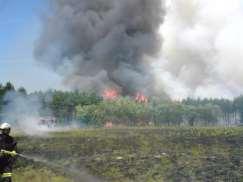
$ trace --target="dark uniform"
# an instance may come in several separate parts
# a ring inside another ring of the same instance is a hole
[[[4,134],[0,134],[0,150],[15,151],[16,151],[17,146],[17,142],[11,136]],[[0,158],[0,176],[5,173],[10,174],[12,173],[12,167],[15,160],[12,156],[6,155],[1,155]],[[11,175],[8,177],[0,178],[0,182],[11,182]]]

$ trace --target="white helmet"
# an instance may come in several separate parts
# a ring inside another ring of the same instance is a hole
[[[11,129],[11,125],[8,123],[2,123],[0,126],[0,130]]]

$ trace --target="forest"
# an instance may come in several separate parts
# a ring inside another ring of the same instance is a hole
[[[175,101],[168,99],[163,99],[154,97],[150,97],[144,102],[140,102],[132,97],[126,96],[120,96],[114,99],[106,99],[103,97],[92,92],[66,91],[53,90],[28,93],[24,87],[16,89],[12,83],[8,82],[8,83],[0,85],[0,117],[4,120],[4,108],[8,107],[17,98],[21,97],[22,99],[31,100],[32,104],[40,105],[38,112],[41,117],[47,117],[51,116],[55,117],[60,124],[65,123],[67,124],[74,121],[79,122],[88,126],[104,126],[108,123],[111,123],[116,126],[171,126],[210,126],[221,125],[225,126],[240,125],[243,123],[243,96],[240,96],[233,99],[219,98],[187,98],[180,101]]]

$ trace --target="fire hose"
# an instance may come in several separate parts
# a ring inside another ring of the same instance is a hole
[[[1,150],[0,153],[0,155],[13,157],[17,157],[15,156],[26,158],[24,155],[20,154],[15,151],[13,151]],[[12,177],[12,173],[8,172],[4,173],[3,172],[0,176],[0,180],[2,178],[8,178]]]

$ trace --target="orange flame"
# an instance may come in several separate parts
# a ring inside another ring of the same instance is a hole
[[[139,103],[148,103],[148,97],[147,97],[143,94],[139,92],[136,94],[135,100]]]
[[[103,93],[103,95],[102,95],[105,100],[114,100],[118,98],[119,96],[119,92],[115,89],[106,89]]]

